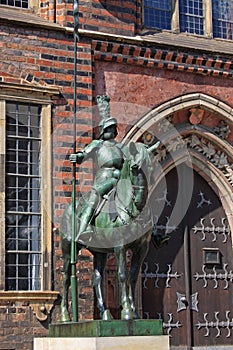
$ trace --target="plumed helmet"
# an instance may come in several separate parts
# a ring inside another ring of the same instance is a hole
[[[109,105],[110,100],[109,96],[105,95],[98,95],[96,99],[97,99],[97,101],[99,112],[101,119],[100,124],[99,122],[100,133],[102,134],[104,130],[108,127],[112,125],[116,125],[117,127],[117,122],[116,118],[111,117],[110,114],[110,103]]]

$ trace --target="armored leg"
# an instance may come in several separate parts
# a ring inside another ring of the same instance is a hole
[[[80,220],[77,235],[75,239],[76,243],[78,241],[82,243],[87,243],[90,237],[91,233],[86,231],[89,224],[93,216],[95,210],[99,202],[99,195],[96,190],[92,189],[87,203],[86,201],[80,218]]]
[[[80,217],[79,227],[78,229],[78,233],[75,240],[76,242],[78,241],[81,243],[88,243],[89,239],[91,238],[92,230],[88,231],[87,230],[89,224],[92,218],[97,207],[101,197],[106,194],[116,185],[117,181],[116,179],[112,178],[108,179],[107,179],[101,183],[95,184],[92,189],[89,196],[88,201],[86,201]]]

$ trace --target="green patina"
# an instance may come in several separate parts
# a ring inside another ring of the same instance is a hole
[[[163,334],[162,327],[162,321],[160,320],[116,320],[107,321],[97,320],[91,321],[85,321],[74,323],[58,324],[50,325],[49,332],[49,337],[106,337],[129,336],[138,336],[161,335]]]

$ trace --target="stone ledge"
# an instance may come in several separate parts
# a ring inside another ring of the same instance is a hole
[[[33,312],[39,321],[45,321],[48,317],[53,306],[58,297],[59,293],[55,291],[26,291],[2,291],[0,294],[0,305],[12,305],[16,306],[20,303],[25,306],[30,306]]]

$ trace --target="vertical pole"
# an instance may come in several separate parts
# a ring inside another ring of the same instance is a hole
[[[71,287],[72,301],[73,321],[76,322],[78,321],[78,313],[77,294],[77,290],[76,267],[76,244],[75,240],[76,230],[76,175],[76,163],[73,163],[72,182],[72,229],[71,252]],[[74,92],[73,96],[74,112],[74,121],[73,125],[74,129],[73,151],[74,155],[76,152],[76,124],[77,102],[77,91],[76,93],[77,85],[76,81],[77,69],[77,53],[78,31],[78,1],[74,0],[74,59]]]

